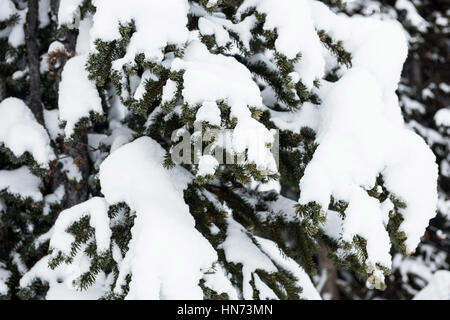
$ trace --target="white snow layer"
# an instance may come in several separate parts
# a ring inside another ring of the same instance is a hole
[[[418,293],[414,298],[414,300],[450,300],[450,271],[444,270],[440,270],[435,272],[433,276],[427,286]]]
[[[33,114],[26,104],[20,99],[11,97],[0,102],[0,144],[3,143],[17,157],[22,156],[25,152],[29,152],[40,166],[44,167],[48,167],[48,162],[56,158],[50,145],[50,139],[44,127],[37,122]]]
[[[82,5],[83,1],[84,0],[61,0],[59,5],[58,14],[58,22],[60,26],[63,25],[68,25],[69,27],[73,26],[77,24],[80,17],[80,6]]]
[[[159,144],[147,137],[142,137],[116,150],[100,166],[101,189],[109,205],[125,201],[136,214],[134,225],[131,231],[132,238],[129,244],[129,250],[119,265],[120,271],[116,290],[120,290],[126,275],[132,273],[132,278],[127,299],[203,299],[203,293],[198,284],[203,275],[202,270],[210,268],[217,259],[217,254],[210,244],[195,228],[195,223],[183,198],[183,192],[191,178],[187,172],[179,166],[168,172],[162,165],[165,152]]]
[[[262,100],[258,86],[253,80],[250,71],[234,58],[218,54],[211,54],[203,43],[193,39],[186,49],[184,59],[176,58],[172,64],[172,71],[184,70],[182,95],[186,103],[191,106],[202,105],[197,114],[197,121],[205,121],[216,125],[220,123],[220,114],[214,105],[217,101],[224,101],[230,106],[231,112],[230,117],[237,119],[237,124],[233,132],[231,147],[235,153],[241,154],[247,150],[248,154],[247,162],[256,164],[258,170],[265,170],[271,173],[277,172],[276,163],[267,145],[272,144],[274,140],[272,132],[251,116],[250,107],[262,108]]]
[[[50,255],[45,256],[34,265],[20,280],[20,287],[25,288],[31,285],[35,279],[39,278],[41,280],[48,283],[49,290],[48,290],[45,298],[48,300],[90,300],[99,299],[106,294],[113,280],[113,274],[106,275],[103,271],[99,272],[94,283],[86,290],[77,290],[77,280],[81,275],[89,270],[90,264],[89,258],[82,252],[86,247],[82,246],[81,250],[76,254],[71,265],[62,264],[53,270],[47,266],[51,257]]]
[[[26,13],[26,9],[21,10],[17,10],[14,4],[11,0],[0,0],[0,21],[4,21],[9,19],[14,15],[18,15],[18,19],[16,23],[12,26],[8,26],[0,32],[0,38],[8,38],[8,44],[17,49],[21,45],[23,45],[25,40],[24,29],[24,25]]]
[[[62,77],[59,88],[59,119],[67,122],[64,131],[68,139],[74,132],[75,126],[80,119],[89,117],[90,112],[103,114],[101,101],[94,81],[89,80],[88,75],[88,71],[84,68],[88,57],[87,53],[70,58],[65,65],[62,73]]]
[[[95,229],[95,238],[97,246],[97,252],[99,255],[110,249],[110,243],[111,231],[109,227],[108,206],[104,199],[99,197],[95,197],[61,212],[55,223],[53,234],[50,241],[50,248],[53,249],[53,255],[57,255],[59,251],[67,256],[70,256],[71,248],[71,244],[75,241],[75,237],[66,231],[73,223],[78,221],[85,216],[90,216],[90,226]]]
[[[14,170],[0,170],[0,191],[4,190],[8,193],[12,195],[17,196],[23,199],[30,198],[35,201],[42,201],[43,199],[42,193],[40,192],[41,180],[37,176],[33,175],[30,171],[27,166],[23,166],[19,168]]]
[[[4,263],[0,262],[0,295],[6,295],[8,292],[8,288],[7,284],[6,284],[9,279],[10,275],[11,277],[11,272],[6,269],[6,265]]]
[[[377,199],[370,197],[367,193],[375,184],[378,175],[382,174],[387,189],[395,196],[406,203],[407,207],[399,210],[404,219],[399,229],[407,234],[406,246],[408,252],[413,252],[418,244],[428,222],[435,214],[437,201],[437,168],[434,155],[421,138],[411,131],[405,129],[395,93],[403,64],[407,54],[407,45],[403,31],[397,23],[364,18],[346,18],[333,14],[322,2],[310,1],[316,28],[326,30],[333,38],[343,40],[345,48],[353,54],[353,66],[340,80],[333,84],[324,83],[321,93],[323,102],[320,108],[321,122],[319,126],[317,140],[319,145],[300,182],[301,195],[298,202],[305,204],[314,201],[320,204],[326,212],[331,197],[349,202],[343,226],[343,240],[351,241],[354,235],[359,235],[367,240],[368,265],[380,264],[386,267],[391,265],[389,236],[385,228],[386,214],[384,207]]]
[[[119,31],[119,22],[123,25],[134,21],[136,29],[132,36],[128,45],[126,55],[112,64],[115,69],[120,69],[123,65],[134,61],[136,54],[143,53],[146,59],[156,62],[162,61],[164,56],[163,51],[164,47],[169,44],[183,45],[188,38],[187,20],[188,4],[187,0],[149,0],[145,1],[137,0],[130,0],[126,1],[118,0],[94,0],[93,4],[96,8],[96,12],[93,18],[94,23],[91,32],[91,36],[92,40],[100,39],[104,41],[111,41],[121,38]]]
[[[289,59],[294,59],[300,53],[302,58],[295,64],[295,70],[299,77],[296,82],[301,79],[303,83],[308,89],[312,88],[314,80],[320,79],[324,76],[325,68],[325,61],[323,57],[321,42],[314,27],[309,0],[286,0],[282,1],[266,0],[246,0],[240,7],[237,14],[238,16],[250,8],[254,7],[261,13],[266,15],[264,26],[264,30],[276,30],[278,36],[275,42],[275,47],[278,52],[283,54]]]

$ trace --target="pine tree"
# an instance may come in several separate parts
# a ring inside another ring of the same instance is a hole
[[[393,271],[387,282],[387,291],[373,291],[361,290],[361,285],[348,273],[343,271],[342,284],[341,288],[344,296],[352,298],[356,296],[365,299],[371,298],[408,299],[413,297],[433,279],[433,274],[439,270],[448,270],[450,262],[449,249],[450,224],[448,215],[449,187],[448,183],[449,147],[448,116],[448,83],[450,83],[448,65],[449,47],[445,40],[448,34],[448,13],[450,8],[446,1],[396,1],[355,1],[342,8],[349,15],[360,14],[366,16],[375,16],[380,19],[395,19],[401,22],[408,35],[409,54],[404,66],[398,93],[402,110],[407,126],[423,137],[435,154],[440,168],[438,184],[439,198],[437,216],[431,220],[423,239],[413,256],[403,257],[398,253],[394,255]]]
[[[7,298],[34,299],[76,298],[87,299],[320,299],[319,286],[312,281],[323,258],[352,273],[370,289],[384,290],[392,268],[392,252],[408,255],[414,252],[428,223],[436,215],[438,171],[434,155],[422,138],[404,126],[396,92],[407,50],[406,35],[398,22],[336,15],[338,1],[282,0],[144,0],[44,0],[0,0],[0,144],[0,294]]]

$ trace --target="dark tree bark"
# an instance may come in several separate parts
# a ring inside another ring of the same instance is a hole
[[[40,65],[40,59],[38,39],[38,21],[39,5],[38,0],[28,0],[28,9],[26,17],[25,32],[25,36],[27,52],[27,61],[29,72],[29,86],[28,105],[31,110],[40,124],[44,125],[43,108],[42,109],[41,92]]]
[[[338,276],[336,268],[333,262],[328,257],[328,249],[324,243],[320,243],[320,248],[318,254],[318,258],[319,270],[321,273],[326,272],[326,278],[325,282],[322,287],[320,294],[323,296],[327,296],[330,300],[339,300],[340,298],[337,282]]]

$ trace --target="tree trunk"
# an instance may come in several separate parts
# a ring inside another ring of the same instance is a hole
[[[28,0],[28,9],[26,17],[25,32],[25,36],[27,52],[27,61],[29,73],[29,86],[28,105],[39,123],[44,125],[43,108],[42,109],[41,92],[40,65],[40,58],[37,32],[38,34],[38,19],[39,7],[38,0]]]
[[[337,280],[338,278],[337,271],[333,263],[328,257],[328,249],[324,243],[320,243],[320,248],[318,254],[318,259],[320,274],[325,275],[326,279],[321,289],[320,293],[323,298],[330,300],[340,300],[339,291],[337,285]]]

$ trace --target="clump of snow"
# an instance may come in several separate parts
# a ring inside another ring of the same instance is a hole
[[[84,68],[87,61],[87,54],[83,54],[69,59],[65,65],[62,73],[62,77],[59,88],[59,119],[66,122],[65,130],[66,137],[70,137],[74,132],[75,126],[80,119],[88,117],[91,112],[103,114],[102,104],[95,83],[88,78],[88,71]]]
[[[91,37],[90,36],[90,29],[92,28],[93,22],[93,18],[91,14],[86,14],[86,15],[82,21],[81,19],[78,29],[79,30],[75,50],[77,54],[85,54],[89,52],[90,48]]]
[[[36,278],[47,283],[49,289],[44,297],[48,300],[96,300],[101,298],[107,293],[114,278],[112,273],[107,275],[102,271],[96,276],[95,281],[87,290],[78,290],[77,284],[77,280],[81,275],[89,270],[90,264],[89,258],[82,252],[86,247],[82,246],[80,251],[73,257],[73,263],[70,265],[61,264],[53,270],[48,267],[51,256],[47,255],[37,262],[20,280],[20,287],[23,288],[29,287]]]
[[[106,1],[98,0],[94,0],[93,4],[96,8],[96,12],[93,18],[94,23],[91,32],[92,40],[100,39],[104,41],[112,41],[121,38],[119,30],[119,23],[123,25],[134,21],[136,27],[136,31],[132,36],[128,45],[126,55],[113,63],[113,68],[119,70],[123,65],[134,61],[136,54],[143,53],[146,59],[156,62],[162,61],[164,57],[163,49],[167,44],[183,45],[188,37],[187,23],[188,0],[150,0],[146,1],[136,0],[123,1],[113,0]]]
[[[40,0],[39,3],[39,11],[38,15],[39,21],[39,26],[40,28],[44,28],[49,25],[50,21],[49,15],[50,11],[50,0]]]
[[[308,0],[287,0],[283,1],[263,0],[246,0],[239,8],[237,14],[238,16],[250,8],[255,7],[257,11],[266,15],[264,26],[264,30],[276,30],[278,36],[275,42],[275,47],[278,52],[283,54],[289,59],[294,59],[299,54],[301,54],[301,60],[295,64],[295,70],[298,75],[297,82],[301,79],[303,84],[311,90],[314,80],[323,78],[325,70],[325,62],[322,52],[323,48],[314,26],[310,5]]]
[[[67,229],[75,222],[86,216],[90,216],[90,226],[95,229],[95,239],[97,246],[97,252],[99,255],[109,250],[110,246],[111,231],[109,225],[108,206],[104,199],[99,197],[94,197],[84,202],[65,210],[59,214],[58,218],[55,223],[53,233],[50,242],[50,247],[53,251],[52,255],[55,256],[60,252],[67,256],[70,256],[72,243],[75,241],[75,237],[71,234],[67,232]]]
[[[202,157],[201,155],[199,162],[197,175],[199,176],[214,175],[215,172],[219,164],[217,160],[214,156],[210,155],[203,155]]]
[[[101,191],[109,205],[125,201],[136,214],[129,249],[119,266],[119,275],[115,290],[120,291],[126,275],[132,273],[132,278],[127,299],[203,299],[203,293],[198,284],[203,275],[201,270],[210,268],[217,259],[216,253],[210,244],[195,228],[195,223],[183,198],[183,191],[192,178],[182,167],[175,167],[172,171],[168,171],[162,166],[165,152],[159,144],[147,137],[142,137],[116,150],[100,166]]]
[[[60,26],[65,25],[69,27],[77,27],[80,17],[80,7],[84,0],[61,0],[59,5],[58,14],[58,22]]]
[[[202,105],[200,109],[200,119],[218,123],[217,112],[210,102],[224,101],[231,107],[230,118],[237,118],[237,124],[233,132],[232,141],[232,149],[239,155],[247,150],[248,162],[256,164],[258,169],[270,172],[277,172],[276,164],[268,146],[274,142],[273,134],[262,124],[252,117],[249,107],[262,108],[262,100],[258,86],[253,80],[250,72],[234,58],[218,54],[211,54],[204,44],[194,39],[186,49],[184,59],[176,58],[172,64],[172,71],[184,70],[182,95],[186,103],[191,106]]]
[[[226,272],[223,267],[219,264],[215,264],[213,268],[208,272],[204,273],[203,280],[205,280],[204,285],[209,288],[219,293],[227,293],[230,300],[238,300],[238,294],[236,288],[232,284],[229,278],[225,274]]]
[[[220,110],[217,105],[218,104],[214,101],[205,101],[202,105],[198,110],[196,116],[196,121],[209,123],[210,125],[219,126],[220,126],[221,122],[221,117]]]
[[[3,21],[9,19],[12,15],[16,13],[16,9],[13,2],[10,0],[0,0],[0,21]]]
[[[309,300],[321,300],[320,294],[316,289],[307,273],[292,259],[288,257],[281,254],[281,250],[276,243],[270,240],[255,236],[255,240],[256,239],[262,251],[268,256],[279,266],[292,273],[297,279],[297,285],[303,289],[300,295],[301,298]]]
[[[50,145],[50,140],[44,127],[37,122],[32,112],[25,104],[22,100],[15,98],[8,98],[0,102],[0,143],[3,143],[17,157],[22,156],[25,152],[29,152],[40,166],[44,167],[48,167],[48,163],[56,158]]]
[[[43,215],[48,215],[50,211],[50,207],[51,205],[60,203],[64,197],[65,193],[65,190],[64,185],[59,185],[53,193],[46,195],[44,199],[45,205],[43,211]]]
[[[6,265],[4,263],[0,262],[0,295],[7,295],[8,293],[8,288],[7,284],[6,284],[9,279],[10,275],[11,277],[11,272],[6,269]]]
[[[407,15],[407,20],[421,32],[426,32],[427,28],[429,27],[429,23],[418,13],[416,8],[413,3],[413,2],[406,0],[397,0],[395,4],[396,9],[401,10],[405,10]]]
[[[73,180],[74,181],[79,182],[82,180],[82,176],[80,171],[78,167],[75,163],[72,157],[66,155],[62,155],[59,159],[59,161],[62,165],[62,172],[64,172],[69,180]]]
[[[216,13],[210,14],[200,6],[193,4],[190,9],[190,13],[199,17],[198,24],[199,31],[202,36],[214,35],[216,43],[220,47],[232,46],[233,42],[229,32],[237,34],[245,49],[249,50],[250,47],[249,43],[252,37],[251,31],[256,23],[256,16],[248,16],[243,20],[237,23],[234,23],[227,19],[223,13]]]
[[[414,298],[414,300],[450,300],[450,271],[444,270],[440,270],[435,272],[431,280],[428,285],[417,294]]]
[[[370,197],[367,193],[375,184],[378,175],[382,174],[386,187],[392,194],[406,203],[407,207],[399,210],[404,219],[399,229],[405,233],[407,237],[405,244],[408,252],[414,251],[429,220],[435,215],[437,198],[437,167],[433,153],[419,136],[404,128],[395,92],[407,51],[406,39],[403,32],[397,24],[364,18],[345,18],[334,15],[324,4],[317,2],[311,2],[317,28],[324,29],[337,39],[343,39],[345,48],[353,54],[353,67],[334,84],[324,82],[322,97],[323,101],[320,107],[321,121],[318,131],[317,140],[319,145],[300,182],[301,193],[299,203],[304,204],[315,201],[326,211],[330,201],[330,196],[348,202],[349,205],[345,212],[342,239],[351,242],[356,234],[367,240],[367,264],[369,269],[377,264],[390,268],[391,264],[390,249],[390,239],[385,227],[386,217],[385,207],[377,199]],[[412,185],[410,181],[420,181]]]
[[[26,14],[26,9],[20,10],[16,9],[14,3],[10,0],[0,0],[0,21],[4,21],[9,19],[14,15],[18,15],[18,19],[13,26],[8,26],[0,32],[0,38],[8,38],[8,44],[13,47],[16,48],[24,44],[25,39],[24,30],[24,26]]]
[[[444,109],[441,109],[437,112],[436,113],[434,117],[434,120],[437,126],[448,127],[450,127],[450,109],[442,108]]]
[[[37,176],[33,175],[30,171],[27,166],[23,166],[19,168],[14,170],[0,170],[0,190],[4,190],[8,193],[12,195],[17,196],[24,199],[29,198],[35,201],[42,201],[43,197],[40,191],[41,181]]]
[[[43,114],[44,116],[45,127],[46,127],[50,137],[53,141],[55,141],[59,135],[63,135],[64,134],[64,130],[62,130],[59,126],[59,113],[58,109],[53,109],[55,110],[44,110]]]
[[[219,246],[224,250],[226,261],[238,264],[242,264],[242,274],[243,278],[242,285],[243,298],[250,301],[253,297],[253,290],[250,282],[252,279],[252,274],[258,269],[260,269],[270,273],[278,271],[276,267],[273,263],[252,241],[247,234],[245,228],[233,219],[230,214],[227,218],[227,236],[224,242]]]
[[[49,47],[47,51],[48,53],[55,52],[66,52],[66,50],[64,44],[58,41],[53,41],[49,46]]]

